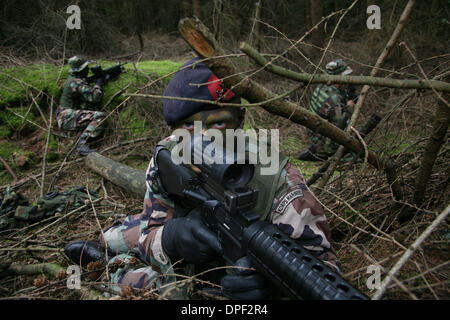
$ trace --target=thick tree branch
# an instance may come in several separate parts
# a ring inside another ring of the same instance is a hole
[[[207,58],[215,58],[204,61],[219,78],[222,78],[226,86],[233,89],[237,94],[243,97],[252,103],[266,101],[275,97],[275,94],[254,81],[237,72],[236,68],[230,58],[225,56],[225,52],[220,47],[207,27],[199,20],[195,18],[185,18],[180,21],[179,26],[180,32],[189,45],[197,52],[200,57]],[[262,103],[261,107],[273,114],[281,116],[306,127],[335,141],[357,154],[363,149],[359,141],[347,133],[306,109],[296,104],[286,100],[277,100],[266,103]],[[388,169],[386,172],[389,183],[394,187],[393,190],[399,189],[395,173],[395,168],[387,162],[381,159],[374,153],[369,151],[368,156],[368,162],[378,169]]]
[[[442,81],[432,80],[393,79],[373,76],[343,76],[323,74],[316,74],[300,73],[277,66],[272,64],[267,60],[256,50],[245,42],[240,45],[241,52],[242,51],[252,58],[255,62],[269,71],[280,76],[293,80],[301,82],[308,82],[312,84],[325,83],[364,85],[387,87],[406,89],[434,89],[438,91],[450,92],[450,83]]]

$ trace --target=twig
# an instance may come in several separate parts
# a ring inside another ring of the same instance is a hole
[[[385,271],[385,269],[371,257],[367,254],[358,248],[356,245],[352,244],[351,247],[360,253],[364,255],[364,257],[372,263],[380,267],[380,268],[384,273]],[[395,277],[393,277],[393,279],[400,288],[406,293],[414,300],[418,300],[417,296],[415,295],[407,289],[405,285],[404,285]]]
[[[382,282],[381,287],[375,293],[372,298],[374,300],[378,300],[382,297],[389,285],[393,277],[403,266],[422,243],[434,230],[447,216],[450,212],[450,204],[429,226],[416,240],[405,252],[402,256],[390,271],[386,277]]]
[[[46,158],[48,150],[49,143],[51,134],[52,121],[53,113],[53,99],[51,99],[50,112],[47,135],[46,144],[43,156],[42,171],[42,182],[40,190],[40,197],[43,197],[43,192],[45,181],[46,162]]]
[[[39,247],[34,247],[18,248],[14,248],[11,247],[7,248],[0,248],[0,251],[54,251],[63,252],[64,250],[65,249],[57,248]]]
[[[86,185],[86,188],[90,203],[91,203],[92,209],[94,213],[94,216],[96,220],[98,226],[103,240],[104,239],[105,239],[102,227],[98,219],[94,205],[90,194],[88,185]],[[104,242],[105,248],[105,258],[107,262],[108,260],[108,245],[106,241]],[[109,272],[108,265],[106,262],[106,278],[109,282]]]
[[[36,100],[42,92],[43,91],[39,92],[37,96],[35,97],[37,98],[35,98],[31,92],[30,94],[30,98],[31,96],[32,101],[38,110],[46,126],[48,127],[48,125],[47,120],[46,120],[44,115],[41,109],[36,101]]]
[[[13,177],[14,183],[17,181],[17,177],[10,167],[2,157],[0,155],[0,160],[6,169],[10,174]]]
[[[426,81],[430,86],[432,90],[438,98],[440,100],[448,107],[450,107],[450,105],[448,101],[447,101],[439,94],[431,83],[430,79],[428,78],[421,65],[418,61],[417,59],[410,49],[403,40],[399,45],[400,46],[404,46],[413,59],[415,63],[424,77]]]
[[[368,159],[368,149],[367,145],[364,140],[361,136],[359,132],[352,126],[350,126],[350,129],[356,134],[358,138],[361,142],[363,145],[365,154],[364,158],[364,162],[361,170],[363,170],[365,167],[367,163]]]
[[[5,107],[6,109],[7,110],[15,115],[32,124],[35,126],[36,126],[45,131],[46,129],[43,127],[35,123],[21,115],[13,111],[8,107]]]

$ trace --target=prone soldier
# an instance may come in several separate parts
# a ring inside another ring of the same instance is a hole
[[[68,61],[70,67],[69,76],[64,85],[60,103],[56,111],[56,119],[59,130],[64,134],[68,131],[79,131],[83,130],[76,146],[76,151],[81,155],[86,155],[96,150],[90,149],[86,144],[88,140],[97,138],[103,133],[105,124],[103,120],[107,115],[103,112],[88,109],[98,109],[102,101],[104,80],[103,78],[98,78],[94,86],[90,86],[87,81],[87,77],[89,70],[88,65],[92,62],[81,56],[73,56]]]

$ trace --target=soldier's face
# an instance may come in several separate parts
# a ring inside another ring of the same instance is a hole
[[[202,111],[192,115],[189,117],[180,121],[175,124],[174,129],[186,129],[192,134],[194,130],[194,121],[201,121],[202,125],[202,130],[205,131],[209,129],[217,129],[221,131],[225,134],[225,129],[235,129],[240,128],[243,121],[245,111],[238,107],[225,107],[212,110]]]

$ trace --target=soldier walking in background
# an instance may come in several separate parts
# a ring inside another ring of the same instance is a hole
[[[344,88],[342,84],[320,84],[313,92],[310,102],[310,110],[341,129],[345,129],[353,111],[356,99],[353,90]],[[322,161],[326,160],[334,154],[340,146],[332,140],[310,130],[308,132],[310,144],[308,148],[300,152],[298,156],[298,160],[309,161]],[[337,59],[326,64],[326,72],[331,75],[349,75],[353,70],[341,59]]]
[[[106,116],[104,112],[89,110],[90,109],[97,109],[100,107],[103,95],[102,87],[104,83],[104,78],[98,78],[94,86],[90,86],[87,81],[87,77],[89,70],[88,65],[92,62],[80,56],[75,56],[70,58],[68,62],[71,68],[69,71],[69,76],[63,87],[63,90],[59,106],[56,111],[56,119],[59,130],[64,134],[68,131],[83,131],[76,146],[76,151],[81,155],[86,155],[96,150],[89,148],[86,144],[87,140],[99,137],[104,132],[104,122],[99,125]]]

